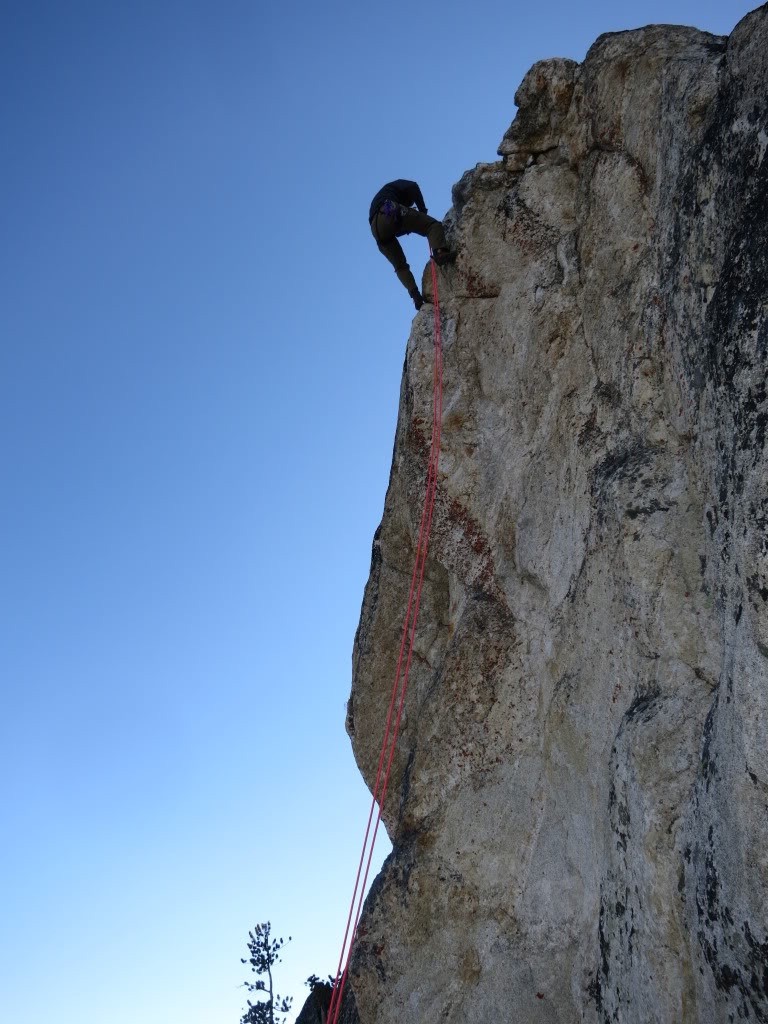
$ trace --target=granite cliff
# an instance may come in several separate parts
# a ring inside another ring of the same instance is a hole
[[[446,225],[459,256],[455,267],[440,272],[444,354],[444,427],[437,501],[414,666],[384,818],[394,849],[369,894],[352,960],[350,982],[361,1024],[435,1024],[768,1021],[768,460],[766,456],[768,318],[768,4],[743,19],[727,39],[680,27],[658,26],[598,38],[582,64],[558,58],[535,64],[514,96],[519,112],[499,146],[500,162],[478,165],[457,183]],[[356,639],[347,726],[362,775],[373,785],[421,509],[431,412],[432,305],[416,315],[407,350],[391,476]]]

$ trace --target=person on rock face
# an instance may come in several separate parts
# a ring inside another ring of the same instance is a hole
[[[427,210],[420,188],[416,182],[404,179],[398,179],[383,186],[375,196],[370,206],[369,223],[380,252],[387,258],[392,265],[398,278],[410,295],[417,310],[421,308],[423,300],[397,237],[414,232],[428,238],[435,262],[440,266],[455,259],[456,254],[448,249],[442,224],[427,214]]]

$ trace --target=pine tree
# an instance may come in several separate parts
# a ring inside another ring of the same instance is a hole
[[[257,981],[244,983],[249,992],[262,992],[268,997],[263,1001],[254,1003],[248,998],[248,1009],[241,1018],[240,1024],[284,1024],[285,1016],[290,1010],[292,998],[283,998],[274,992],[272,968],[280,961],[280,951],[286,941],[282,938],[272,939],[270,922],[265,922],[256,926],[249,934],[248,948],[250,956],[246,959],[240,959],[243,964],[250,964],[252,972],[257,976]],[[291,941],[290,935],[287,941]]]

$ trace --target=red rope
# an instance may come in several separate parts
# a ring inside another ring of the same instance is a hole
[[[385,801],[404,705],[411,665],[436,495],[442,419],[442,340],[436,266],[431,258],[434,310],[433,425],[424,504],[419,529],[415,557],[395,674],[370,809],[330,1005],[327,1016],[327,1024],[338,1024],[351,950],[357,930],[378,830]],[[377,803],[378,810],[372,833],[371,828]]]

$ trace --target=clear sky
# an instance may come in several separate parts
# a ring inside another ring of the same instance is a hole
[[[279,979],[299,1010],[306,975],[334,970],[369,802],[343,728],[353,638],[389,470],[410,302],[369,235],[366,209],[375,190],[395,176],[418,179],[434,216],[448,211],[451,185],[475,162],[491,160],[514,114],[513,94],[528,66],[549,55],[581,59],[599,33],[657,22],[683,23],[725,34],[754,5],[733,0],[503,3],[492,0],[375,3],[214,0],[3,0],[0,4],[0,538],[0,1020],[5,1024],[104,1024],[237,1024],[244,1001],[242,956],[249,927],[269,917],[278,933],[293,935]],[[427,245],[416,237],[405,244],[419,278]]]

